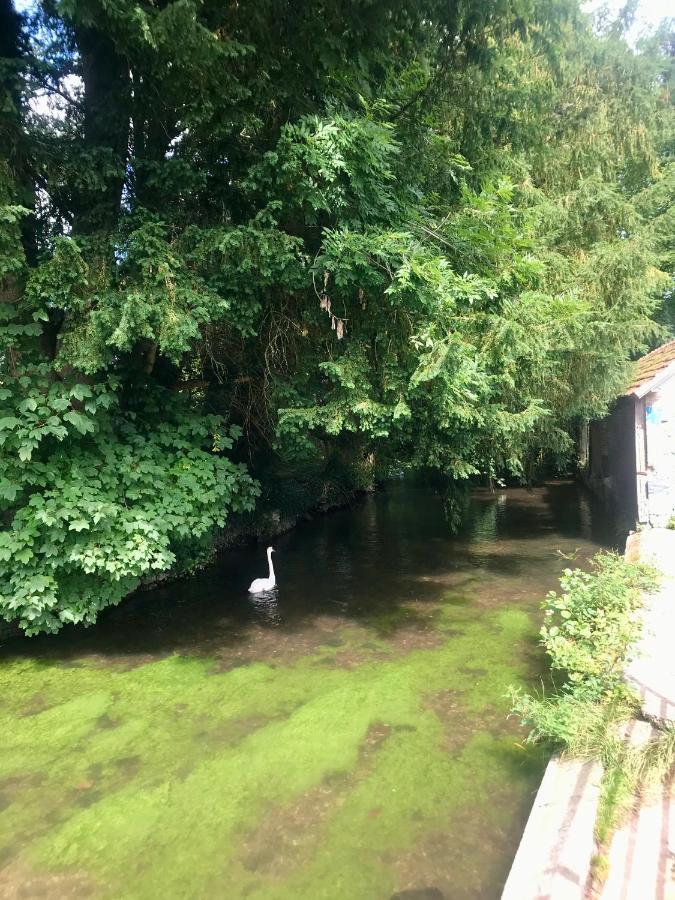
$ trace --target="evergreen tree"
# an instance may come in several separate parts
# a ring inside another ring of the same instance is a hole
[[[194,565],[231,514],[251,511],[261,486],[269,498],[269,472],[293,472],[293,484],[320,485],[329,478],[368,479],[373,465],[431,467],[455,485],[479,475],[526,477],[541,457],[565,458],[578,420],[602,414],[628,379],[630,360],[662,335],[672,276],[672,40],[667,29],[634,53],[614,25],[598,33],[574,2],[342,0],[245,2],[46,0],[21,17],[3,0],[0,11],[2,91],[0,98],[0,517],[0,614],[32,633],[95,619],[99,609],[117,602],[151,572]]]

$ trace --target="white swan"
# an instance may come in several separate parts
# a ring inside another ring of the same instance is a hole
[[[269,591],[275,588],[276,582],[272,561],[272,554],[274,550],[271,546],[267,548],[267,553],[269,569],[269,574],[267,578],[258,578],[253,581],[248,589],[250,593],[259,593]]]

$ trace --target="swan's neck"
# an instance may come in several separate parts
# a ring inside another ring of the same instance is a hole
[[[267,556],[268,554],[269,574],[269,579],[275,582],[275,575],[272,560],[272,552],[273,551],[269,550]]]

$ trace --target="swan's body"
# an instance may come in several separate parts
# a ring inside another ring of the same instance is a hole
[[[276,586],[276,581],[272,561],[272,554],[274,551],[272,547],[267,547],[267,554],[269,570],[269,574],[267,578],[258,578],[253,581],[248,589],[250,593],[260,593],[273,590]]]

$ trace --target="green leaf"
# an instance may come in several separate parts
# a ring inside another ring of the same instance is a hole
[[[83,530],[89,530],[90,526],[86,520],[82,519],[74,519],[69,524],[69,530],[80,532]]]
[[[94,431],[95,427],[94,424],[90,418],[75,410],[70,410],[64,414],[64,419],[70,422],[81,434],[85,434]]]
[[[36,411],[38,404],[36,399],[32,397],[28,397],[23,401],[19,405],[19,410],[23,412],[32,411]]]

